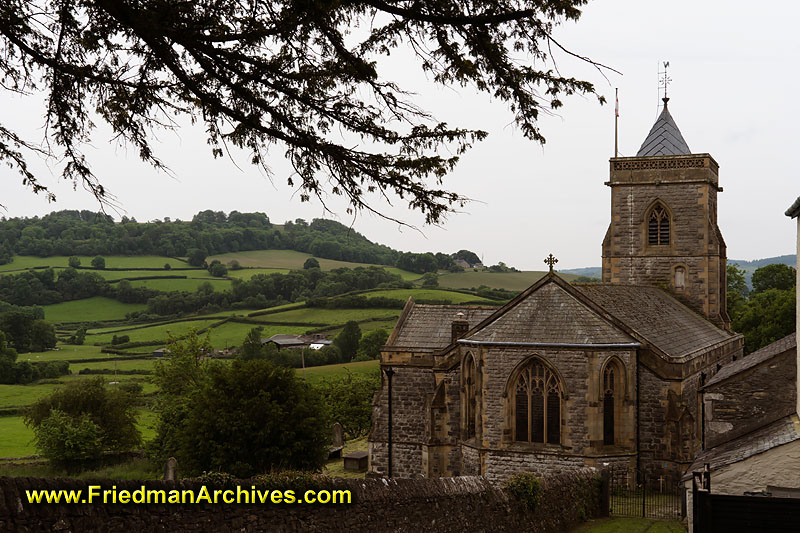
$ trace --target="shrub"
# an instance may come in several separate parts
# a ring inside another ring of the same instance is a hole
[[[76,256],[72,256],[68,258],[68,263],[69,267],[74,268],[78,268],[81,264],[81,263],[80,259]]]
[[[96,257],[92,259],[91,264],[93,268],[102,270],[106,268],[106,263],[104,258],[100,256],[96,256]]]
[[[77,417],[72,417],[60,410],[53,408],[34,430],[34,444],[41,454],[56,466],[72,469],[80,468],[97,458],[103,451],[102,432],[99,426],[93,422],[88,414],[83,414]]]
[[[542,488],[541,484],[541,480],[531,473],[524,472],[512,476],[506,483],[505,488],[512,496],[523,504],[529,511],[535,511],[540,501]]]

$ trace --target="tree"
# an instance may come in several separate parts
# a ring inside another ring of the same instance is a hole
[[[759,268],[754,271],[752,278],[753,293],[759,293],[770,289],[787,290],[795,286],[796,280],[796,274],[794,269],[790,266],[783,264],[771,264]]]
[[[452,255],[454,260],[460,259],[465,261],[471,265],[473,265],[481,262],[479,257],[475,253],[468,250],[462,249]]]
[[[98,459],[103,451],[102,430],[91,418],[88,414],[83,414],[73,418],[61,410],[54,409],[34,429],[34,444],[37,450],[54,465],[69,470],[76,470]]]
[[[343,362],[350,362],[356,354],[362,334],[358,323],[354,321],[348,321],[342,330],[337,336],[334,341],[334,344],[340,349]]]
[[[209,266],[208,270],[211,275],[215,277],[223,277],[227,276],[227,267],[223,264],[217,260],[214,260]]]
[[[106,265],[105,260],[102,256],[97,256],[92,259],[91,264],[93,268],[100,270],[105,269]]]
[[[129,393],[117,389],[107,390],[102,377],[69,383],[64,387],[55,390],[50,396],[40,399],[29,407],[24,416],[25,425],[33,428],[39,441],[39,431],[47,431],[47,439],[42,443],[46,446],[53,434],[74,434],[82,439],[94,440],[88,438],[95,433],[85,420],[89,421],[98,428],[99,440],[98,444],[103,451],[124,451],[132,449],[140,444],[141,437],[136,425],[135,402]],[[70,418],[71,423],[66,423],[61,414]],[[57,418],[51,423],[47,422],[55,413]],[[38,429],[44,425],[45,429]]]
[[[246,360],[261,358],[263,357],[263,346],[261,341],[263,329],[263,327],[253,327],[248,333],[243,341],[238,353],[239,358]]]
[[[439,286],[438,275],[436,272],[427,272],[422,276],[421,281],[421,286],[425,288],[434,288]]]
[[[68,266],[72,268],[78,268],[81,264],[81,263],[80,259],[76,256],[70,256],[68,259]]]
[[[200,359],[207,342],[190,335],[186,340],[170,344],[170,353],[166,361],[157,363],[153,379],[160,388],[157,404],[159,422],[151,454],[160,459],[175,456],[188,475],[208,470],[223,471],[242,478],[286,468],[314,470],[320,468],[327,456],[330,437],[327,411],[317,392],[297,377],[293,369],[277,366],[265,360],[234,360],[230,365]]]
[[[323,379],[316,387],[320,391],[324,404],[330,408],[332,421],[339,422],[342,426],[344,436],[348,439],[358,438],[366,434],[370,429],[372,418],[372,404],[373,396],[380,386],[380,376],[377,371],[366,375],[355,375],[348,372],[347,374]]]
[[[745,306],[747,297],[749,292],[746,281],[745,275],[745,271],[738,268],[738,264],[734,263],[727,265],[727,311],[729,318],[733,321],[741,314]]]
[[[191,266],[200,267],[204,264],[207,253],[205,250],[198,248],[192,248],[187,251],[187,261]]]
[[[360,340],[356,360],[368,360],[377,359],[380,353],[380,350],[388,339],[389,335],[387,331],[381,328],[369,332],[362,336]]]
[[[0,128],[0,158],[19,170],[32,191],[55,197],[26,163],[35,152],[65,160],[63,178],[82,183],[101,201],[110,198],[82,151],[94,128],[93,112],[111,126],[114,135],[134,146],[142,159],[160,169],[165,167],[151,146],[150,130],[175,127],[174,114],[203,121],[213,156],[222,156],[229,144],[250,150],[252,163],[267,167],[269,144],[280,143],[295,172],[287,181],[299,180],[301,201],[330,192],[347,197],[353,210],[376,210],[363,197],[369,191],[394,192],[434,224],[465,198],[441,187],[442,177],[452,170],[461,154],[486,133],[439,123],[411,100],[409,90],[384,77],[383,58],[402,45],[436,84],[470,85],[510,105],[522,134],[535,141],[545,142],[537,124],[539,113],[562,107],[565,95],[596,93],[591,83],[563,75],[554,63],[551,50],[558,50],[599,66],[565,49],[552,35],[555,24],[579,18],[584,0],[566,0],[562,2],[426,0],[412,3],[369,0],[346,2],[252,2],[246,5],[230,0],[199,0],[192,3],[34,0],[1,4],[0,43],[4,89],[19,94],[44,92],[47,139],[37,145],[5,127]]]
[[[311,257],[307,259],[306,259],[304,263],[303,268],[307,270],[313,268],[320,268],[320,266],[319,262],[316,258],[312,257]]]
[[[796,330],[796,286],[788,290],[783,290],[772,288],[752,294],[740,315],[731,323],[734,330],[744,335],[745,353],[750,353],[777,340],[786,336]]]
[[[165,263],[163,268],[165,269],[163,270],[171,270],[172,267],[171,267],[170,263]]]
[[[55,347],[57,342],[54,326],[51,324],[42,320],[37,320],[33,322],[31,330],[31,350],[35,352],[41,352]]]

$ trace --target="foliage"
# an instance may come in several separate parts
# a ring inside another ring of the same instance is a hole
[[[68,263],[69,267],[74,268],[78,268],[81,264],[81,263],[80,259],[76,256],[70,256],[68,260]]]
[[[424,288],[434,288],[438,287],[439,283],[438,278],[438,274],[435,272],[428,272],[423,275],[421,279],[421,286]]]
[[[749,292],[746,281],[745,271],[738,268],[738,264],[734,263],[727,264],[727,288],[726,292],[727,304],[727,312],[732,321],[743,312]]]
[[[87,327],[83,326],[78,328],[74,334],[70,335],[66,342],[67,344],[76,345],[83,345],[85,341],[85,337],[87,332]]]
[[[85,413],[75,417],[68,414],[58,409],[52,409],[49,413],[34,429],[34,444],[39,453],[50,461],[54,466],[67,468],[71,470],[78,469],[97,460],[104,448],[101,428]]]
[[[165,269],[163,270],[171,270],[172,267],[171,267],[170,263],[165,263],[163,268]]]
[[[790,265],[780,264],[772,264],[761,267],[755,270],[751,280],[753,288],[753,293],[756,294],[770,289],[787,290],[795,286],[796,282],[796,272]]]
[[[0,314],[0,331],[5,332],[5,337],[9,343],[17,352],[40,351],[55,347],[57,341],[54,327],[50,323],[35,318],[35,314],[29,311],[11,311]]]
[[[388,340],[389,334],[385,329],[380,328],[369,332],[362,336],[359,343],[356,360],[366,360],[377,359],[380,353],[380,350],[387,340]]]
[[[438,223],[453,205],[463,205],[465,198],[441,188],[442,178],[456,166],[459,156],[487,133],[440,123],[412,100],[409,89],[383,77],[385,56],[403,46],[436,84],[471,85],[509,105],[524,136],[544,143],[538,124],[539,113],[560,108],[566,95],[596,93],[591,83],[561,74],[551,57],[551,49],[564,49],[552,36],[555,24],[579,18],[584,0],[545,3],[529,0],[510,2],[428,0],[408,5],[394,2],[314,2],[292,5],[263,1],[244,6],[231,0],[184,3],[137,3],[37,0],[5,5],[0,29],[4,79],[12,80],[4,89],[45,99],[46,140],[38,145],[5,128],[0,128],[0,158],[19,171],[32,191],[54,197],[26,164],[33,153],[65,160],[63,178],[81,183],[100,200],[109,197],[82,151],[95,127],[90,111],[111,126],[114,136],[132,145],[143,159],[157,168],[165,167],[152,146],[152,130],[175,128],[175,115],[202,121],[213,156],[221,157],[229,145],[250,150],[250,162],[268,170],[268,146],[278,143],[294,170],[287,185],[300,187],[302,201],[329,193],[345,196],[353,210],[375,211],[364,199],[365,192],[393,193],[424,214],[427,223]],[[341,132],[337,141],[331,132]]]
[[[361,330],[357,322],[353,321],[348,321],[333,343],[338,347],[341,352],[343,362],[351,361],[356,355],[361,337]]]
[[[100,445],[103,451],[123,451],[132,449],[140,444],[141,437],[136,425],[136,419],[134,409],[134,399],[130,393],[118,389],[108,390],[104,384],[103,378],[99,377],[69,383],[64,387],[57,389],[49,396],[41,399],[30,406],[25,414],[25,424],[37,430],[55,410],[63,413],[79,426],[81,418],[86,417],[99,429]]]
[[[126,344],[130,342],[130,336],[128,335],[113,335],[111,342],[112,347],[113,346],[115,345]]]
[[[481,261],[477,254],[471,251],[462,249],[452,255],[453,259],[456,260],[460,259],[465,261],[471,265],[473,265],[481,262]]]
[[[234,259],[230,261],[229,260],[228,267],[230,270],[240,270],[243,268],[242,267],[238,260]]]
[[[250,330],[240,346],[238,353],[238,357],[245,360],[261,358],[263,357],[263,346],[261,341],[263,329],[263,327],[255,327]]]
[[[304,261],[303,269],[320,268],[320,266],[319,262],[316,258],[312,257],[307,259],[306,259],[305,263]]]
[[[101,256],[97,256],[92,259],[91,264],[93,268],[97,269],[101,269],[101,270],[106,268],[106,264],[105,259]]]
[[[55,347],[57,342],[54,326],[51,324],[43,320],[35,320],[31,326],[31,339],[30,350],[36,352],[41,352]]]
[[[329,436],[327,412],[323,409],[319,394],[295,376],[294,370],[274,365],[266,360],[235,360],[229,365],[200,359],[208,344],[194,335],[182,341],[170,344],[170,353],[166,361],[157,363],[154,379],[161,389],[157,403],[159,418],[157,434],[150,452],[161,460],[174,455],[188,475],[210,470],[228,472],[240,478],[266,473],[278,468],[319,469],[326,458]]]
[[[525,472],[516,474],[507,480],[504,488],[515,498],[519,501],[530,511],[535,511],[540,503],[542,488],[541,480],[531,473]]]
[[[748,300],[741,313],[733,319],[732,326],[734,330],[744,335],[745,353],[750,353],[777,340],[786,336],[796,330],[796,286],[788,290],[782,290],[775,288],[770,288],[753,294]]]
[[[319,391],[325,404],[329,407],[332,421],[341,423],[345,438],[349,440],[363,436],[369,431],[372,417],[372,402],[374,394],[380,387],[380,373],[376,371],[366,375],[356,375],[350,374],[337,376],[324,379],[315,386]]]

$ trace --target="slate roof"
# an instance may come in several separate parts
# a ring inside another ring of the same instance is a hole
[[[705,463],[709,463],[712,470],[736,463],[774,448],[800,439],[800,421],[796,414],[792,414],[747,434],[700,453],[684,475],[683,479],[690,479],[692,471],[700,471]]]
[[[746,370],[754,367],[772,358],[789,350],[796,349],[797,341],[796,333],[794,332],[789,335],[770,344],[744,357],[723,366],[718,373],[713,376],[706,384],[703,388],[706,388]]]
[[[677,155],[690,154],[691,152],[688,146],[670,113],[665,102],[663,111],[654,124],[645,140],[637,153],[637,157],[650,156]]]
[[[526,342],[568,343],[584,344],[589,343],[634,343],[634,339],[590,309],[573,295],[555,283],[549,283],[542,286],[475,333],[467,337],[468,340],[491,342],[495,341]]]
[[[794,218],[798,217],[800,214],[800,197],[798,197],[785,213],[785,215]]]
[[[403,322],[398,324],[399,331],[393,341],[389,345],[399,347],[408,347],[424,349],[433,349],[444,348],[450,344],[452,332],[452,322],[456,319],[459,312],[464,314],[463,319],[468,321],[470,329],[499,309],[497,307],[414,304]]]
[[[643,286],[603,284],[577,284],[573,286],[612,315],[669,356],[678,358],[731,339],[733,335],[717,327],[676,300],[659,288]]]

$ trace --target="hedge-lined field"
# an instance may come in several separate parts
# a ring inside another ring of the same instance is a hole
[[[315,323],[320,324],[344,324],[351,320],[359,322],[365,320],[378,318],[385,319],[398,318],[400,313],[400,309],[335,309],[313,308],[303,308],[253,317],[252,320],[267,322]]]
[[[449,303],[456,304],[467,302],[484,303],[493,304],[498,302],[474,295],[452,291],[436,289],[388,289],[382,290],[365,292],[363,295],[369,298],[374,298],[381,297],[397,299],[404,301],[413,296],[415,300],[430,300],[445,301]]]
[[[43,306],[46,320],[55,323],[84,322],[125,319],[125,314],[146,309],[146,304],[129,304],[105,297],[97,296],[89,298]]]
[[[482,285],[492,288],[519,291],[525,290],[547,273],[543,271],[531,271],[507,273],[494,273],[483,271],[478,272],[468,271],[467,272],[440,274],[438,280],[441,287],[457,289],[470,288],[476,288]],[[558,274],[569,282],[578,276],[571,274]]]
[[[123,268],[127,269],[144,268],[153,268],[162,269],[167,262],[173,267],[187,268],[191,265],[174,258],[159,256],[101,256],[105,258],[106,268]],[[68,267],[69,256],[36,257],[32,256],[14,256],[13,262],[0,266],[0,272],[5,271],[47,266],[54,267]],[[94,256],[77,256],[81,263],[80,267],[91,267],[91,262]]]
[[[213,279],[208,277],[207,270],[199,271],[202,277],[188,277],[185,279],[161,279],[139,280],[131,281],[132,287],[145,287],[149,289],[166,292],[175,291],[180,291],[195,292],[203,283],[210,283],[215,291],[223,291],[231,289],[231,281],[224,279]]]

